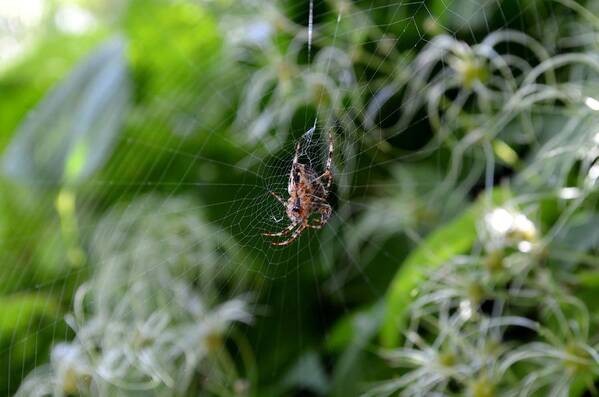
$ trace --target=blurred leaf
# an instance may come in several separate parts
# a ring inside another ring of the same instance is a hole
[[[583,252],[599,247],[599,228],[596,226],[599,225],[599,215],[588,212],[583,212],[573,217],[569,223],[564,226],[564,231],[557,236],[555,245],[560,246],[565,246],[574,252]],[[576,260],[575,256],[572,260]]]
[[[0,360],[0,394],[4,395],[11,394],[7,387],[13,388],[19,385],[16,381],[22,378],[23,374],[27,372],[40,362],[45,360],[51,344],[62,337],[66,337],[66,328],[60,320],[62,314],[60,306],[51,296],[32,293],[24,293],[0,297],[0,349],[2,357],[10,357],[10,360]],[[12,384],[8,379],[13,380]]]
[[[136,0],[131,2],[125,22],[125,29],[130,40],[130,48],[129,55],[132,69],[136,82],[136,94],[141,104],[136,109],[141,117],[135,120],[144,125],[150,122],[159,123],[168,131],[184,137],[191,135],[199,130],[212,132],[216,129],[222,129],[221,119],[227,116],[240,84],[230,84],[239,78],[232,73],[236,66],[235,60],[223,57],[222,39],[216,22],[206,10],[198,4],[189,2],[166,2],[159,0]]]
[[[178,191],[190,189],[202,171],[211,167],[219,172],[218,178],[235,178],[228,168],[214,167],[208,162],[200,162],[191,153],[217,158],[219,162],[234,163],[246,149],[222,138],[226,130],[221,116],[230,117],[235,113],[222,103],[238,97],[229,90],[240,90],[243,85],[226,73],[229,64],[221,56],[222,41],[216,22],[208,12],[197,3],[177,2],[166,2],[159,0],[135,0],[131,1],[121,24],[128,37],[128,56],[132,78],[135,82],[135,99],[122,136],[108,164],[95,176],[99,180],[119,180],[117,184],[110,185],[103,184],[101,190],[92,184],[85,186],[97,201],[109,206],[116,200],[124,200],[129,194],[140,194],[139,181],[177,182],[176,184],[162,183],[141,188],[143,190],[167,190],[171,194],[175,185]],[[222,188],[217,188],[221,198],[224,193]]]
[[[46,317],[57,318],[60,314],[60,309],[58,304],[50,297],[37,294],[18,294],[20,295],[0,296],[0,307],[2,307],[2,311],[0,311],[0,340],[5,341],[12,338],[15,332],[24,331],[35,318]]]
[[[78,142],[75,146],[73,150],[67,160],[65,167],[65,180],[72,180],[76,179],[79,172],[84,168],[87,155],[88,155],[88,146],[82,142]]]
[[[587,271],[585,272],[581,272],[576,275],[576,279],[582,288],[583,294],[587,290],[593,293],[593,297],[596,298],[599,292],[598,288],[599,286],[599,272],[595,271]],[[581,291],[578,291],[580,295]]]
[[[576,296],[584,302],[585,302],[590,311],[597,314],[597,307],[595,303],[599,298],[599,271],[595,270],[587,270],[585,271],[579,271],[575,274],[576,286],[575,290]],[[599,258],[595,255],[588,255],[587,259],[591,262],[599,263]],[[576,254],[573,260],[579,259],[580,254]]]
[[[325,395],[327,392],[329,387],[329,383],[323,367],[316,352],[311,351],[301,355],[295,364],[284,379],[283,382],[284,386],[294,388],[311,391],[319,395]]]
[[[378,302],[373,305],[353,312],[343,317],[335,323],[326,341],[326,350],[333,352],[341,352],[357,338],[363,333],[363,325],[371,323],[379,323],[382,318],[382,302]]]
[[[116,38],[103,44],[84,60],[56,87],[48,94],[28,116],[19,128],[16,135],[5,153],[3,164],[4,171],[13,178],[33,183],[43,182],[53,184],[64,182],[75,183],[89,176],[102,165],[110,153],[121,126],[123,118],[127,111],[130,94],[130,86],[124,52],[125,44],[122,38]]]
[[[331,395],[336,396],[344,396],[351,395],[359,387],[358,383],[365,378],[364,373],[368,370],[366,346],[371,342],[380,326],[384,313],[385,306],[383,301],[379,301],[370,307],[351,314],[341,319],[336,325],[327,341],[329,349],[338,350],[342,352],[335,366]]]
[[[513,167],[517,166],[519,161],[519,157],[516,151],[503,141],[499,139],[494,139],[492,143],[493,150],[498,159],[499,159],[509,166]]]
[[[0,74],[0,136],[0,149],[5,149],[17,128],[29,110],[35,106],[49,89],[63,78],[76,63],[105,37],[106,33],[101,28],[91,34],[74,36],[52,33],[40,38],[37,46],[24,59]]]
[[[400,334],[404,324],[413,293],[428,272],[444,263],[455,256],[466,252],[471,248],[477,237],[477,224],[478,220],[486,209],[488,195],[481,197],[454,220],[438,229],[426,238],[419,247],[408,256],[395,275],[388,292],[386,313],[382,324],[381,335],[382,344],[386,347],[396,346],[400,340]],[[508,198],[509,192],[497,187],[492,194],[492,201],[496,204],[503,202]]]
[[[490,1],[456,0],[452,1],[440,0],[435,0],[432,6],[432,15],[435,15],[441,25],[446,28],[451,30],[452,32],[469,30],[470,31],[486,28],[485,24],[493,15],[500,5],[501,0]]]
[[[12,182],[0,176],[0,239],[2,246],[0,253],[0,294],[7,294],[37,283],[43,284],[45,288],[49,288],[52,283],[58,280],[64,281],[62,277],[68,268],[61,234],[57,232],[59,225],[53,203],[54,195],[49,192],[36,191],[34,195],[30,188]],[[61,298],[68,300],[68,293],[63,289]]]

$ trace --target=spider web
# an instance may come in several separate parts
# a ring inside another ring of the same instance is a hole
[[[471,145],[467,133],[452,140],[452,133],[466,128],[451,116],[451,106],[433,121],[420,92],[442,85],[421,73],[418,62],[432,74],[453,76],[461,65],[456,53],[436,55],[464,39],[464,53],[502,26],[529,32],[549,48],[546,23],[560,24],[555,14],[568,8],[537,9],[537,2],[518,2],[518,7],[505,7],[500,1],[398,1],[385,4],[365,0],[352,2],[299,2],[280,6],[250,0],[227,12],[211,3],[190,6],[205,7],[216,16],[227,46],[221,57],[210,61],[211,76],[199,82],[191,76],[206,69],[180,49],[180,68],[163,76],[155,91],[174,84],[199,94],[195,97],[180,96],[157,98],[159,116],[170,122],[171,135],[162,136],[153,120],[135,120],[138,134],[125,134],[117,144],[118,152],[77,196],[79,239],[92,254],[84,267],[65,270],[28,289],[38,296],[55,295],[67,304],[72,300],[66,284],[81,284],[97,269],[115,260],[116,240],[152,227],[146,242],[171,251],[168,255],[122,281],[108,279],[126,289],[173,257],[213,254],[204,261],[215,264],[209,273],[196,275],[191,268],[176,269],[175,279],[228,285],[219,292],[227,298],[250,292],[255,300],[256,326],[247,330],[253,349],[267,357],[259,360],[267,379],[285,379],[296,361],[288,352],[313,350],[335,320],[366,302],[375,302],[384,297],[389,280],[402,259],[434,227],[426,218],[433,208],[438,223],[452,218],[477,191],[490,191],[504,171],[491,147]],[[305,230],[297,241],[286,247],[273,247],[261,233],[279,231],[290,225],[283,206],[269,194],[274,191],[285,199],[295,144],[300,141],[303,161],[320,175],[326,159],[328,130],[334,134],[333,187],[329,200],[334,213],[323,230]],[[20,365],[23,379],[30,369],[14,352],[49,333],[55,342],[74,338],[62,319],[44,323],[24,310],[17,317],[30,334],[23,338],[17,332],[4,350],[11,374]],[[200,219],[190,230],[203,230],[197,240],[175,238],[176,226],[170,228],[169,219]],[[507,56],[520,55],[532,65],[542,62],[543,55],[506,41],[496,49]],[[33,202],[24,224],[55,210],[51,199]],[[591,30],[564,37],[555,46],[585,47]],[[19,274],[21,258],[7,274],[7,280],[38,279],[43,270]],[[290,24],[293,35],[286,46],[274,41],[278,22]],[[477,101],[462,95],[456,86],[444,87],[457,104]],[[211,125],[211,112],[219,106],[236,111]],[[40,237],[24,228],[12,232],[18,242]],[[56,238],[48,243],[48,253],[65,243]],[[55,217],[47,229],[59,231],[61,220]],[[126,247],[118,248],[119,256],[138,253]],[[520,125],[529,125],[533,117],[525,112]],[[361,53],[352,53],[352,43],[358,39]],[[512,124],[499,120],[494,132]],[[38,180],[38,186],[52,185],[54,181]],[[446,41],[435,39],[438,32],[446,33]],[[142,169],[138,174],[129,172],[138,163]],[[515,74],[528,72],[526,64]],[[500,85],[497,92],[511,89]],[[531,14],[535,25],[527,25]],[[138,225],[139,218],[150,219]]]

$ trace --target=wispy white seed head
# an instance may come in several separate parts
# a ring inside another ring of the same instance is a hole
[[[596,99],[592,97],[586,97],[585,101],[584,102],[586,106],[590,109],[594,111],[599,111],[599,100]]]
[[[566,187],[561,189],[560,188],[559,194],[558,194],[561,199],[568,200],[574,199],[579,197],[582,193],[580,189],[576,187]]]
[[[488,243],[495,249],[514,244],[523,252],[529,252],[532,247],[532,242],[536,241],[537,233],[537,229],[533,222],[524,214],[513,210],[500,207],[492,210],[484,216],[484,227],[488,235],[489,240]]]

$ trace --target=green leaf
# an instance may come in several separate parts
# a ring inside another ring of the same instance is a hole
[[[4,342],[13,338],[15,334],[21,334],[26,331],[30,326],[36,317],[41,318],[50,318],[54,319],[58,318],[60,311],[59,305],[50,297],[38,294],[16,294],[8,296],[0,296],[0,306],[2,309],[0,312],[0,341]]]
[[[0,135],[0,147],[4,151],[17,128],[28,112],[47,93],[49,89],[66,76],[76,63],[106,36],[106,31],[99,26],[94,31],[84,35],[64,35],[57,32],[49,32],[37,38],[34,47],[22,58],[8,68],[0,72]]]
[[[343,396],[352,395],[361,385],[367,374],[372,368],[376,368],[369,359],[367,346],[374,339],[382,321],[385,307],[383,301],[379,300],[371,306],[348,315],[339,320],[333,329],[330,336],[327,340],[327,349],[334,351],[342,351],[334,370],[330,396]],[[376,362],[381,361],[377,358]]]
[[[131,91],[126,61],[124,54],[125,44],[122,38],[118,37],[103,44],[87,57],[32,110],[18,129],[15,137],[6,150],[3,161],[3,168],[6,174],[17,180],[36,184],[41,181],[52,184],[69,183],[76,183],[88,177],[103,164],[109,155],[120,130],[123,119],[128,109]]]
[[[453,221],[430,234],[420,246],[407,257],[395,275],[388,292],[387,299],[387,305],[380,336],[382,344],[387,347],[396,346],[400,340],[400,333],[404,326],[412,297],[418,286],[424,279],[427,273],[436,268],[457,255],[465,253],[471,248],[477,237],[476,223],[488,207],[488,196],[480,196],[480,198]],[[492,192],[492,203],[497,204],[504,202],[510,193],[503,189],[498,188]]]
[[[329,383],[324,368],[321,363],[318,355],[315,351],[310,351],[300,356],[300,357],[284,379],[283,384],[286,388],[299,388],[311,391],[318,395],[325,395],[329,387]]]
[[[154,123],[167,131],[183,137],[191,136],[200,132],[211,132],[222,130],[222,119],[231,116],[233,98],[238,97],[241,85],[230,83],[238,80],[237,63],[226,51],[222,51],[223,38],[214,17],[197,2],[165,2],[161,0],[132,0],[124,21],[124,27],[130,40],[130,55],[131,67],[136,83],[136,97],[143,108],[143,118],[134,119],[139,122],[138,127],[145,128],[147,123]]]
[[[0,296],[0,349],[4,358],[10,358],[0,360],[0,395],[12,395],[15,386],[22,380],[23,376],[37,365],[47,360],[49,354],[50,346],[57,341],[68,337],[66,325],[61,319],[63,314],[59,304],[51,295],[34,293],[21,293],[8,296]]]

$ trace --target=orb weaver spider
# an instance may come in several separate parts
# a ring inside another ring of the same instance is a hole
[[[332,213],[332,208],[327,201],[333,180],[332,163],[334,149],[332,133],[329,129],[328,140],[328,153],[324,171],[319,177],[309,165],[299,162],[301,147],[300,141],[297,143],[289,176],[288,189],[289,199],[286,201],[275,192],[269,192],[286,208],[286,214],[291,222],[289,226],[280,232],[272,233],[263,233],[264,236],[275,237],[286,236],[293,231],[291,235],[287,240],[270,243],[276,246],[287,246],[297,239],[306,228],[320,229],[326,224]],[[314,214],[319,215],[320,218],[310,223],[310,217]]]

